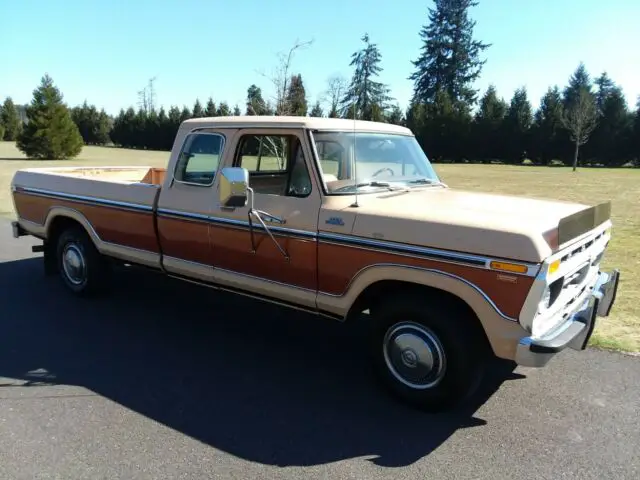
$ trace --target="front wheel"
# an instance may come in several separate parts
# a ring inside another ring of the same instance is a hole
[[[481,383],[487,357],[486,340],[474,318],[470,318],[469,312],[455,304],[446,304],[436,298],[431,302],[416,296],[404,295],[378,305],[374,310],[370,348],[375,372],[388,391],[404,402],[425,411],[434,412],[445,410],[458,405],[470,397]]]
[[[56,251],[58,263],[58,270],[64,285],[75,294],[82,296],[94,294],[104,289],[109,271],[106,261],[98,251],[85,230],[80,227],[73,227],[63,231],[58,238]]]

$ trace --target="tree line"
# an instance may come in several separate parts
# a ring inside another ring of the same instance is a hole
[[[122,110],[113,118],[87,102],[67,110],[69,119],[76,128],[82,144],[93,145],[113,144],[127,148],[170,150],[179,124],[187,118],[235,115],[287,115],[362,119],[404,125],[412,129],[429,158],[436,162],[499,162],[517,164],[525,160],[542,166],[554,163],[608,166],[640,165],[640,97],[635,109],[630,109],[621,88],[604,71],[593,79],[583,62],[579,64],[562,89],[557,85],[550,86],[541,99],[537,109],[533,109],[526,87],[518,88],[508,100],[502,98],[492,84],[482,95],[472,84],[480,77],[485,60],[480,55],[492,46],[473,38],[475,24],[468,11],[478,3],[473,0],[436,0],[419,35],[422,46],[419,56],[411,62],[413,68],[407,78],[413,82],[413,96],[404,111],[393,97],[390,88],[379,79],[382,71],[382,53],[367,33],[361,38],[362,46],[350,57],[351,79],[336,74],[328,78],[325,90],[313,103],[308,99],[302,75],[291,68],[294,54],[310,46],[312,42],[297,43],[286,53],[280,56],[273,75],[264,77],[272,83],[274,95],[266,99],[258,82],[248,86],[244,108],[209,98],[203,103],[197,98],[192,106],[157,107],[152,79],[139,93],[139,104]],[[42,113],[48,101],[57,109],[62,97],[47,74],[34,92],[34,99],[20,120],[18,109],[8,97],[0,112],[0,136],[6,140],[16,140],[32,119],[48,117]],[[58,120],[65,123],[61,109]]]

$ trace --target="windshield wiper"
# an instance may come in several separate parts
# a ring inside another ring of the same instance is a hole
[[[357,190],[362,187],[368,187],[366,186],[386,188],[391,191],[402,189],[402,187],[393,186],[388,182],[377,181],[373,180],[374,181],[364,181],[356,184],[352,184],[346,185],[333,191],[336,192],[346,192],[352,189]]]
[[[422,184],[435,185],[439,186],[448,187],[446,184],[438,180],[434,180],[426,178],[420,178],[418,179],[411,180],[406,183],[413,184]]]
[[[362,182],[355,185],[356,188],[368,186],[379,187],[389,187],[392,185],[388,182],[372,181],[365,181],[367,182]]]

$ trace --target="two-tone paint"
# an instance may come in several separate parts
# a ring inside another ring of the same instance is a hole
[[[521,317],[540,267],[540,262],[516,262],[524,268],[520,273],[493,268],[494,262],[513,262],[512,259],[423,246],[409,241],[411,234],[406,233],[402,242],[369,235],[359,235],[355,227],[358,213],[350,196],[328,196],[313,144],[311,129],[282,121],[269,126],[200,124],[188,121],[183,123],[178,133],[166,169],[111,169],[118,179],[111,182],[109,175],[87,174],[81,169],[72,169],[63,174],[58,170],[27,169],[17,172],[12,184],[14,203],[20,226],[28,233],[46,239],[59,218],[71,218],[84,227],[101,253],[110,257],[158,269],[170,275],[339,319],[345,319],[361,294],[378,282],[398,281],[428,286],[451,293],[469,305],[482,324],[495,354],[504,358],[513,358],[518,341],[528,332],[521,326]],[[311,179],[311,192],[305,198],[255,194],[254,207],[282,221],[266,223],[281,248],[287,252],[286,258],[260,225],[254,222],[256,249],[252,249],[247,206],[231,209],[222,208],[218,201],[218,173],[209,185],[180,182],[174,177],[177,160],[187,135],[197,133],[223,136],[224,142],[219,168],[233,165],[241,135],[267,132],[273,136],[281,133],[298,136]],[[50,180],[55,175],[55,188]],[[404,128],[397,133],[407,134]]]

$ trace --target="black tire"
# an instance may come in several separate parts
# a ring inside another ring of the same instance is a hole
[[[414,294],[399,294],[388,300],[379,302],[373,310],[370,344],[374,372],[388,392],[410,406],[429,412],[439,412],[460,406],[470,399],[481,383],[488,358],[488,344],[480,325],[467,308],[455,302],[448,302],[441,297],[427,297]]]
[[[98,251],[89,236],[83,228],[74,226],[65,230],[59,235],[56,245],[56,257],[59,274],[65,287],[78,296],[89,296],[104,292],[109,276],[109,267],[105,259]]]

